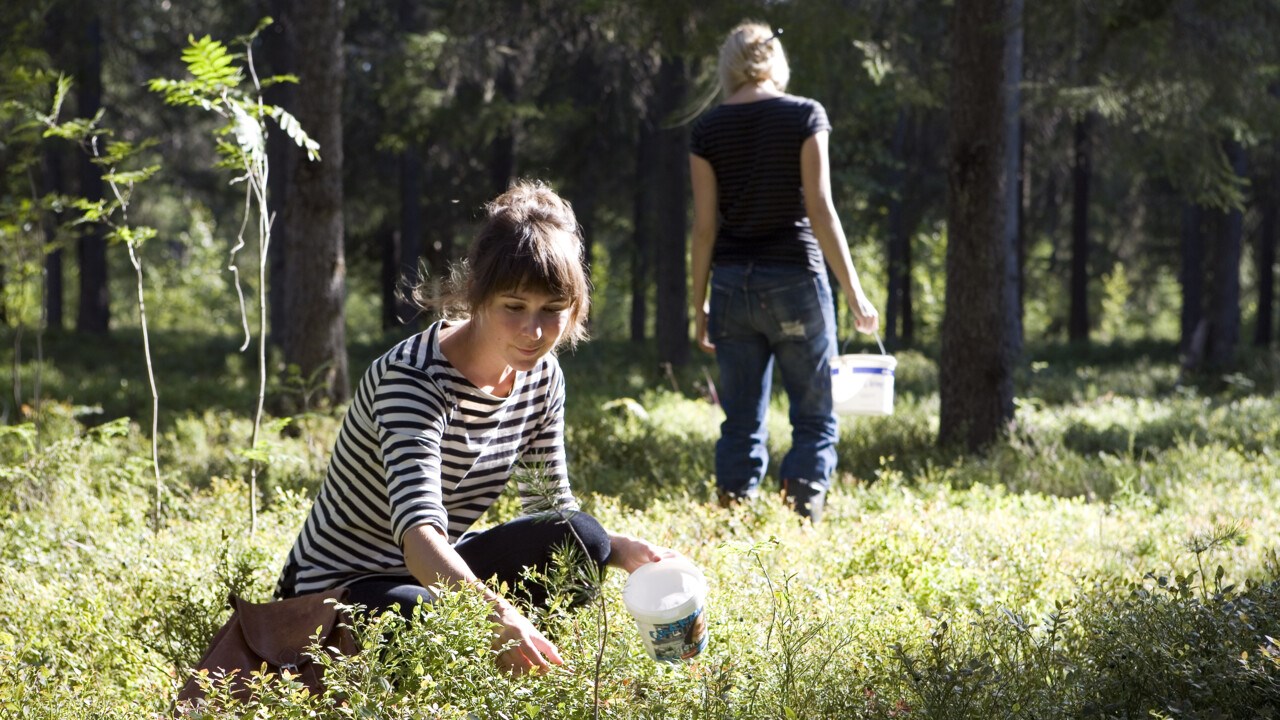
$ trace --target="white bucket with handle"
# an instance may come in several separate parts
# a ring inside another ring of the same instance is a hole
[[[886,354],[877,334],[876,339],[882,354],[843,354],[831,360],[832,396],[835,410],[838,414],[864,416],[887,416],[893,414],[894,394],[894,380],[897,361],[893,356]]]
[[[656,661],[675,662],[692,659],[707,646],[708,632],[706,610],[707,582],[702,572],[691,562],[683,558],[665,558],[637,568],[630,576],[623,590],[624,605],[635,621],[642,642],[649,656]]]

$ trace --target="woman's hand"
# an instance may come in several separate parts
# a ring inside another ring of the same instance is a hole
[[[679,557],[679,553],[668,548],[662,547],[641,539],[622,535],[611,535],[611,551],[609,564],[631,573],[641,566],[652,562],[656,562],[662,559]]]
[[[497,630],[492,646],[495,651],[510,645],[496,655],[495,662],[499,667],[517,676],[535,669],[540,672],[548,671],[552,664],[560,665],[564,662],[554,644],[550,641],[526,618],[510,604],[503,602],[496,609],[490,619],[496,624]]]
[[[860,292],[850,299],[850,306],[853,313],[856,329],[865,334],[872,334],[879,328],[879,318],[878,311],[864,293]]]
[[[708,320],[707,311],[703,308],[698,308],[695,312],[695,338],[698,345],[699,349],[708,354],[714,355],[716,351],[714,344],[710,342],[708,332]]]

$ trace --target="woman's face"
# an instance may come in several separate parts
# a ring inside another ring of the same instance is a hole
[[[521,371],[529,371],[548,353],[556,347],[568,326],[571,313],[571,305],[567,299],[522,289],[502,292],[489,300],[481,312],[481,323],[486,351],[498,355],[508,366]]]

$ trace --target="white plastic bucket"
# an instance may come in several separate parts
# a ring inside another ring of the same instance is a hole
[[[895,358],[890,355],[853,354],[839,356],[831,361],[832,391],[835,411],[841,415],[885,416],[893,414]]]
[[[705,607],[707,585],[703,573],[692,563],[681,558],[668,558],[641,566],[630,575],[623,590],[623,603],[634,619],[642,642],[650,657],[656,661],[676,662],[693,658],[706,647],[709,637]]]

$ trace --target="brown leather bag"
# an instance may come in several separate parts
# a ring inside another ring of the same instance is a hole
[[[233,614],[210,642],[210,646],[195,667],[196,671],[206,670],[214,677],[228,676],[234,698],[245,700],[250,696],[245,682],[255,670],[278,674],[285,669],[314,693],[323,693],[323,671],[307,651],[316,635],[320,646],[347,655],[354,655],[358,648],[350,626],[350,618],[336,603],[346,603],[346,588],[260,604],[250,603],[232,594]],[[176,699],[179,705],[203,698],[204,693],[193,676],[187,682]]]

